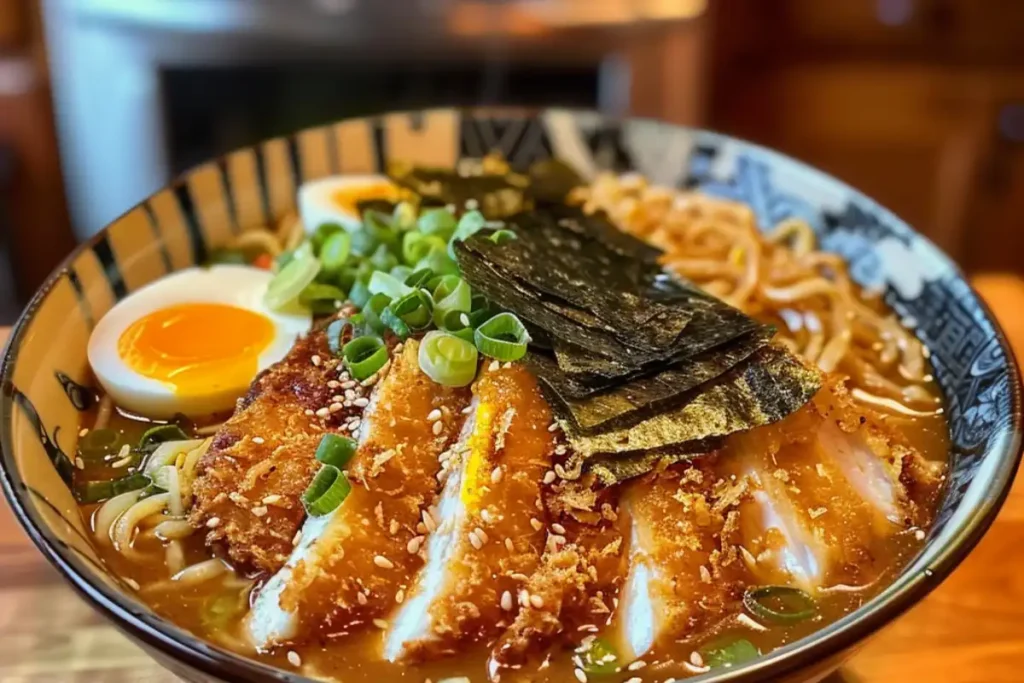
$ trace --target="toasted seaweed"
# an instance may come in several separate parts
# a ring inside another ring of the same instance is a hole
[[[505,175],[487,174],[464,176],[450,169],[415,167],[400,162],[390,164],[388,174],[396,184],[410,189],[430,204],[453,205],[461,211],[468,201],[475,202],[482,214],[490,219],[500,219],[532,207],[532,201],[524,192],[530,180],[525,176],[511,172]]]
[[[757,351],[745,361],[722,376],[695,388],[690,396],[676,407],[630,426],[589,435],[582,432],[571,418],[557,417],[572,447],[585,459],[597,454],[608,454],[657,449],[720,437],[776,422],[805,404],[821,386],[821,372],[807,366],[783,348],[770,345]]]
[[[593,474],[604,485],[611,486],[648,473],[659,466],[665,466],[705,456],[721,447],[721,440],[713,440],[692,442],[668,449],[617,454],[602,454],[596,455],[587,460],[585,466],[587,472]],[[570,465],[576,464],[570,461]]]
[[[699,386],[724,374],[769,343],[775,331],[769,328],[757,330],[727,344],[704,352],[670,367],[654,375],[640,377],[582,398],[575,398],[570,391],[572,379],[558,369],[550,366],[551,361],[533,353],[529,361],[536,369],[546,395],[557,415],[573,422],[579,433],[588,434],[634,425],[655,413],[670,408],[674,402],[685,398],[687,393]]]

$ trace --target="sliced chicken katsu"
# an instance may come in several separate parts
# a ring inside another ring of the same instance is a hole
[[[313,456],[324,431],[337,431],[354,412],[363,410],[351,405],[365,390],[340,372],[339,362],[330,351],[324,331],[318,329],[296,342],[286,357],[259,375],[231,418],[216,433],[209,451],[199,463],[194,489],[195,499],[190,518],[194,526],[207,529],[207,543],[222,548],[237,567],[244,571],[273,572],[281,567],[292,549],[292,540],[305,516],[300,497],[320,466]]]
[[[928,500],[935,495],[941,480],[941,467],[929,465],[900,439],[881,416],[853,402],[841,381],[830,381],[805,408],[776,425],[756,430],[732,439],[721,456],[727,471],[748,488],[741,509],[741,527],[745,558],[760,583],[786,583],[810,592],[838,583],[860,585],[871,582],[885,567],[876,565],[880,543],[889,537],[913,527],[928,524]]]
[[[456,652],[473,642],[487,641],[501,633],[515,615],[515,600],[526,602],[531,597],[518,593],[529,575],[536,570],[546,539],[541,489],[544,472],[549,468],[555,439],[549,429],[552,417],[531,373],[519,364],[498,368],[494,361],[474,383],[472,408],[457,445],[444,454],[445,482],[436,514],[428,523],[432,532],[426,544],[426,562],[404,604],[394,613],[385,643],[385,657],[391,661],[414,661]]]
[[[402,598],[415,571],[421,566],[422,520],[436,500],[439,455],[458,435],[470,393],[467,388],[449,388],[436,384],[419,369],[417,341],[409,340],[394,360],[388,375],[378,384],[363,417],[358,450],[346,470],[353,487],[343,503],[328,515],[307,518],[299,540],[286,565],[261,590],[246,622],[254,646],[264,648],[283,641],[298,641],[343,634],[387,615]]]
[[[574,645],[587,636],[604,628],[612,615],[618,592],[627,570],[623,533],[624,519],[616,513],[618,488],[604,488],[598,491],[581,482],[561,482],[544,488],[544,500],[550,522],[545,550],[539,568],[532,574],[524,587],[531,599],[522,604],[513,622],[494,646],[488,664],[488,674],[496,682],[505,670],[520,668],[544,652],[557,641]]]
[[[663,471],[651,473],[628,485],[622,499],[622,510],[631,520],[629,551],[629,575],[620,593],[617,612],[609,636],[624,667],[658,646],[684,637],[719,620],[742,594],[745,570],[731,541],[737,523],[736,498],[727,482],[716,477],[716,456],[709,455],[696,459],[693,464],[677,464]]]

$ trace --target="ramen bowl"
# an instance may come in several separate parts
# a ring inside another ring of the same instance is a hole
[[[391,159],[444,168],[498,149],[515,168],[556,156],[590,177],[599,170],[640,173],[659,185],[690,188],[750,205],[761,227],[796,217],[813,227],[822,249],[842,256],[858,284],[884,292],[884,300],[929,350],[935,378],[944,396],[950,433],[949,467],[935,521],[920,551],[890,585],[860,608],[816,632],[746,664],[705,673],[699,681],[814,681],[834,671],[866,638],[932,591],[970,552],[992,522],[1008,492],[1021,452],[1021,398],[1017,366],[999,326],[951,260],[897,217],[844,183],[780,154],[734,138],[645,120],[612,120],[590,112],[547,110],[542,112],[429,110],[341,121],[243,149],[196,168],[127,212],[74,252],[40,289],[14,328],[0,367],[0,440],[4,490],[19,519],[38,548],[77,592],[163,665],[186,680],[298,681],[302,676],[265,665],[203,641],[152,611],[100,558],[70,490],[76,440],[97,392],[87,358],[87,340],[94,325],[120,298],[169,273],[206,261],[209,254],[245,230],[273,223],[295,209],[296,188],[304,182],[331,175],[382,173]]]

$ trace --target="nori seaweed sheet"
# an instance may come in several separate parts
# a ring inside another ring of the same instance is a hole
[[[785,417],[805,404],[821,386],[821,372],[809,367],[781,347],[770,345],[761,349],[741,364],[720,377],[694,389],[691,397],[676,407],[631,426],[591,435],[581,433],[572,420],[561,416],[557,418],[574,450],[582,457],[588,458],[596,454],[608,454],[657,449],[720,437],[773,423]]]
[[[685,398],[687,392],[724,374],[769,343],[774,331],[770,328],[750,333],[725,345],[707,351],[672,366],[656,374],[637,378],[583,398],[575,398],[565,391],[572,379],[559,371],[550,359],[537,353],[531,354],[527,362],[540,377],[542,388],[557,415],[572,420],[580,433],[587,434],[633,425],[657,412],[670,408],[675,401]]]
[[[525,194],[529,179],[525,176],[513,173],[506,175],[489,174],[462,176],[452,170],[409,166],[402,163],[392,163],[388,169],[388,174],[395,183],[416,193],[428,204],[446,205],[453,204],[459,212],[463,210],[467,201],[474,200],[482,214],[489,219],[501,219],[532,207],[532,200]]]
[[[692,442],[667,449],[616,454],[597,454],[586,460],[585,467],[587,472],[595,475],[599,482],[607,486],[615,485],[650,472],[660,465],[668,465],[708,455],[722,446],[722,440],[718,439]],[[571,460],[569,464],[574,466],[575,460]]]

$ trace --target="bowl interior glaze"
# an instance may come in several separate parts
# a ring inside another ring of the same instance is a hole
[[[79,592],[180,674],[201,679],[305,680],[250,661],[198,640],[153,613],[99,560],[68,487],[83,410],[94,402],[94,383],[85,357],[91,327],[120,298],[169,272],[205,261],[208,253],[245,229],[272,224],[295,209],[295,190],[301,182],[332,174],[382,172],[390,159],[450,168],[460,159],[500,150],[516,168],[556,155],[589,176],[601,169],[640,172],[656,184],[692,188],[750,204],[762,229],[794,215],[808,221],[817,232],[822,249],[843,255],[860,285],[883,290],[886,301],[931,351],[935,376],[945,396],[951,434],[950,473],[938,517],[924,549],[894,583],[864,607],[819,632],[748,665],[707,676],[719,681],[819,677],[847,650],[935,587],[981,538],[1006,495],[1020,456],[1022,411],[1017,368],[1001,330],[955,266],[937,248],[888,211],[837,180],[782,155],[733,138],[646,120],[611,120],[590,112],[551,110],[537,112],[440,109],[341,121],[244,149],[198,167],[126,213],[70,256],[37,294],[15,328],[0,366],[0,445],[5,493],[33,540]]]

